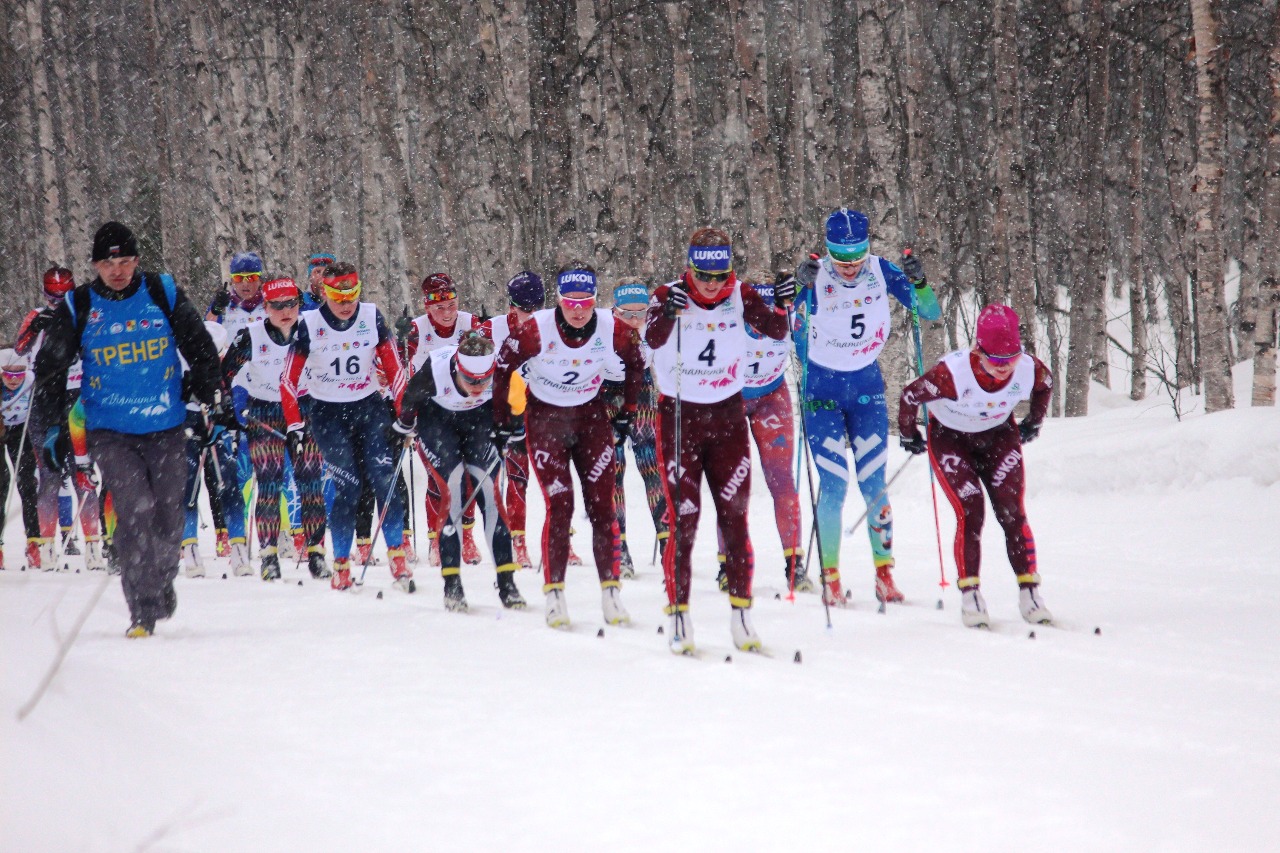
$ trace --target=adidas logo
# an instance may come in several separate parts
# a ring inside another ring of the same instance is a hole
[[[690,499],[686,498],[681,504],[679,508],[679,515],[684,516],[698,513],[699,509]]]
[[[548,497],[559,495],[569,491],[569,487],[557,479],[548,487],[547,492]]]

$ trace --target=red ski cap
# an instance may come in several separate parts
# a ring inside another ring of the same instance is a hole
[[[284,277],[270,280],[263,285],[263,298],[267,301],[281,301],[300,296],[300,291],[292,278]]]
[[[978,317],[976,327],[976,340],[978,348],[988,357],[1002,359],[1011,358],[1021,353],[1022,349],[1019,327],[1019,318],[1016,312],[1008,306],[1000,304],[991,304],[982,309]]]

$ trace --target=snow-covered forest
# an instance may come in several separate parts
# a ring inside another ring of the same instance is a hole
[[[1259,402],[1270,402],[1280,221],[1280,20],[1276,0],[906,0],[467,2],[159,2],[152,0],[4,0],[0,46],[0,262],[4,294],[25,305],[43,268],[60,262],[86,277],[89,234],[108,217],[128,221],[143,241],[144,265],[166,268],[201,299],[220,285],[232,252],[256,249],[274,272],[300,274],[307,252],[326,248],[355,263],[389,314],[398,314],[426,273],[446,269],[460,283],[464,304],[497,312],[501,283],[524,265],[546,272],[571,257],[591,262],[608,279],[637,275],[655,284],[675,274],[690,230],[710,222],[734,235],[737,268],[753,276],[785,269],[819,246],[822,216],[844,203],[869,212],[875,250],[889,258],[914,245],[944,305],[944,320],[925,332],[933,354],[968,339],[977,305],[1008,300],[1037,334],[1036,350],[1061,376],[1054,413],[1085,414],[1088,380],[1110,381],[1105,364],[1122,358],[1131,368],[1120,392],[1202,387],[1210,411],[1233,405],[1228,365],[1259,355]],[[889,346],[890,388],[906,378],[906,347]],[[0,317],[0,333],[13,334],[19,314]],[[1127,334],[1108,336],[1108,321],[1120,319]]]

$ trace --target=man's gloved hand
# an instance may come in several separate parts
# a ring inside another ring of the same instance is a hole
[[[286,445],[292,461],[297,465],[302,458],[304,445],[306,434],[306,427],[302,424],[290,426],[286,434]]]
[[[819,272],[820,266],[818,259],[811,257],[801,263],[796,269],[794,273],[794,277],[799,288],[811,288]]]
[[[1029,421],[1024,421],[1018,424],[1018,428],[1020,439],[1022,444],[1027,444],[1034,440],[1038,437],[1042,424],[1040,423],[1033,423]]]
[[[683,282],[676,282],[670,285],[663,306],[664,315],[669,318],[673,318],[689,304],[689,292],[683,288]]]
[[[53,310],[49,308],[42,308],[32,317],[27,327],[29,335],[33,338],[43,332],[51,325],[53,318]]]
[[[615,444],[620,445],[624,443],[631,436],[634,417],[634,413],[622,409],[612,418],[611,422],[615,435]]]
[[[71,454],[70,440],[66,430],[60,425],[54,425],[47,429],[41,452],[41,458],[47,470],[53,472],[61,472],[67,459]]]
[[[223,286],[216,294],[210,307],[209,311],[216,316],[223,316],[230,303],[231,297],[230,291],[225,282]]]
[[[509,445],[524,441],[525,437],[525,431],[522,421],[513,421],[502,424],[496,424],[491,434],[493,442],[500,455],[504,454]]]
[[[900,437],[900,444],[903,449],[913,454],[918,455],[927,451],[927,443],[918,431],[911,434],[905,434]]]
[[[405,305],[400,316],[396,321],[394,325],[395,333],[398,341],[402,343],[408,339],[413,327],[413,322],[410,316],[408,305]]]
[[[74,477],[78,488],[82,491],[95,491],[98,483],[95,467],[89,457],[76,455],[74,459],[75,470]]]
[[[220,427],[228,431],[238,431],[242,428],[242,424],[236,413],[230,405],[222,404],[212,410],[210,419],[213,425]]]
[[[407,423],[398,417],[392,424],[393,430],[407,440],[416,436],[416,424]]]
[[[785,310],[794,300],[797,294],[798,288],[796,278],[792,275],[780,275],[775,282],[774,291],[774,299],[776,304]]]
[[[910,248],[903,250],[901,262],[901,269],[911,283],[916,287],[923,287],[926,283],[926,279],[922,262],[919,259]]]

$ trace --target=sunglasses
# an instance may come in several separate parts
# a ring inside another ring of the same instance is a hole
[[[442,293],[432,293],[425,296],[425,301],[429,304],[445,302],[456,299],[457,295],[456,291]]]
[[[719,284],[725,283],[732,273],[728,271],[720,273],[712,273],[704,272],[694,269],[694,278],[708,283]]]
[[[995,365],[1006,365],[1018,359],[1023,353],[1020,351],[1011,355],[1003,356],[992,355],[980,347],[979,350],[986,359]]]
[[[296,297],[283,300],[268,301],[267,306],[275,310],[287,310],[297,307],[300,303],[300,299]]]
[[[260,272],[251,272],[249,273],[235,273],[231,274],[232,281],[236,283],[240,283],[260,280],[262,275]]]
[[[24,377],[26,373],[26,367],[11,368],[7,367],[0,370],[5,378],[15,379]]]
[[[630,320],[644,318],[647,314],[647,309],[623,309],[619,308],[615,309],[618,315],[622,318]]]
[[[864,264],[865,260],[865,257],[854,260],[838,260],[832,257],[832,262],[833,266],[844,269],[851,269],[859,267]]]
[[[577,298],[570,298],[561,296],[560,301],[565,308],[576,309],[584,309],[593,307],[596,301],[595,297]]]

